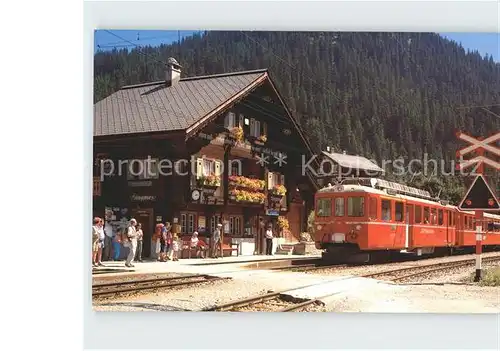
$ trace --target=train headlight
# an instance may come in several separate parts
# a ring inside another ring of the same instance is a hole
[[[317,227],[317,230],[322,230],[323,227],[321,225],[317,225],[316,229]]]

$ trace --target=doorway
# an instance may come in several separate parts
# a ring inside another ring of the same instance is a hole
[[[406,226],[405,233],[405,248],[413,247],[413,236],[414,214],[414,205],[409,203],[406,207],[406,223],[405,228]]]
[[[154,229],[154,224],[153,209],[133,209],[131,212],[132,216],[137,220],[137,223],[141,223],[143,232],[143,246],[142,257],[146,257],[150,258],[152,251],[152,236]]]

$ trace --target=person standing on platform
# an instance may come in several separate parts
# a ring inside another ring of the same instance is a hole
[[[166,222],[165,229],[165,247],[166,261],[171,260],[172,251],[172,247],[173,237],[171,230],[171,226],[169,222]]]
[[[113,240],[113,261],[118,261],[120,258],[121,247],[121,243],[122,229],[118,229],[118,231],[114,237]]]
[[[272,255],[273,236],[272,226],[268,226],[268,227],[265,234],[266,242],[266,255]]]
[[[98,257],[99,247],[99,225],[101,221],[100,217],[95,217],[93,221],[92,232],[92,263],[93,267],[94,267],[98,266],[97,255]]]
[[[130,243],[130,247],[129,245],[130,250],[125,264],[126,267],[134,267],[133,263],[136,252],[137,246],[137,232],[135,226],[137,225],[137,221],[133,218],[132,218],[129,225],[127,229],[127,237]]]
[[[178,261],[178,253],[180,245],[179,244],[179,239],[176,233],[173,237],[172,242],[172,261]]]
[[[138,262],[142,262],[142,258],[143,242],[143,232],[141,223],[138,223],[136,228],[137,232],[137,249],[136,258]]]
[[[220,249],[220,244],[221,236],[222,224],[220,223],[218,223],[217,228],[214,232],[213,235],[212,254],[213,259],[214,258],[218,258],[218,254]]]
[[[112,251],[113,243],[115,235],[113,228],[113,226],[111,225],[109,216],[107,214],[107,217],[105,221],[104,228],[105,238],[104,243],[103,260],[107,261],[112,260]]]

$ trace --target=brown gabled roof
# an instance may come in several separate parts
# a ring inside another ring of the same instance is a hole
[[[94,105],[94,137],[158,132],[165,132],[195,129],[197,125],[215,114],[241,96],[250,91],[267,79],[267,69],[257,70],[188,78],[183,78],[176,84],[170,87],[165,86],[164,81],[124,87]]]

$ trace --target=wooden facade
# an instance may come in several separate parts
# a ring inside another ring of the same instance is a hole
[[[253,253],[264,253],[263,241],[264,227],[270,223],[276,232],[288,242],[299,242],[300,233],[306,229],[307,215],[313,208],[316,185],[310,174],[303,174],[302,159],[311,157],[312,153],[296,124],[291,118],[271,81],[268,79],[248,94],[220,111],[215,117],[208,121],[201,121],[197,127],[187,131],[148,134],[122,135],[94,138],[94,186],[93,207],[94,215],[103,217],[106,210],[113,211],[113,220],[118,221],[134,217],[143,225],[145,237],[143,252],[146,257],[154,251],[150,239],[156,223],[167,221],[176,224],[175,229],[180,236],[190,236],[195,230],[202,236],[210,236],[219,221],[224,224],[224,236],[254,244]],[[279,216],[288,220],[290,230],[280,230],[278,223]],[[281,197],[279,193],[283,188],[287,192]],[[145,170],[139,175],[142,166]]]

